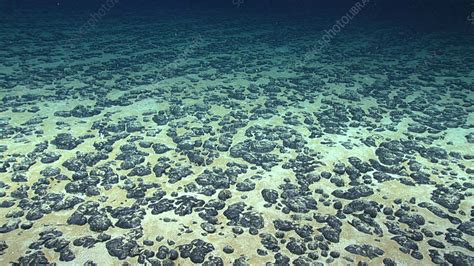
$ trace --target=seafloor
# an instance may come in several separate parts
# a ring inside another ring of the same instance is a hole
[[[328,46],[314,54],[316,42],[333,23],[333,19],[272,16],[257,17],[249,14],[172,14],[164,12],[153,16],[108,16],[78,36],[85,17],[48,14],[3,18],[0,30],[0,264],[34,265],[48,262],[67,265],[110,265],[147,263],[153,265],[226,264],[243,265],[286,264],[387,265],[474,264],[473,153],[474,53],[473,36],[451,29],[437,30],[409,24],[383,23],[369,24],[363,16],[352,21]]]

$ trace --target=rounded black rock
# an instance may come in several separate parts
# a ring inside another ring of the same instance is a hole
[[[234,248],[228,245],[226,245],[225,247],[224,245],[223,251],[227,254],[232,254],[234,252]]]

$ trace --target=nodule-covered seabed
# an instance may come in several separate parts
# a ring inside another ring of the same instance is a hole
[[[175,16],[164,13],[160,16],[108,16],[86,33],[83,40],[70,42],[83,21],[78,17],[63,18],[51,15],[27,15],[3,23],[0,29],[1,62],[0,151],[0,264],[55,263],[77,265],[140,263],[155,265],[224,264],[245,265],[322,263],[387,265],[474,264],[473,179],[473,36],[401,26],[365,23],[362,17],[356,20],[319,52],[310,54],[322,32],[331,26],[334,20],[313,18],[304,23],[281,17],[254,18],[242,14],[231,19],[215,15]]]

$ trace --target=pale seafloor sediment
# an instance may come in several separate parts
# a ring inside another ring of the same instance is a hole
[[[241,13],[229,18],[218,14],[163,14],[156,16],[105,17],[79,41],[65,41],[74,38],[81,21],[80,17],[64,18],[46,14],[3,20],[0,33],[0,264],[24,265],[54,263],[61,265],[119,265],[123,263],[156,265],[223,264],[246,265],[285,264],[388,265],[474,264],[473,180],[474,138],[473,37],[450,31],[430,31],[408,26],[364,24],[362,18],[353,22],[323,50],[306,58],[320,36],[333,23],[331,19],[267,17],[258,19]]]

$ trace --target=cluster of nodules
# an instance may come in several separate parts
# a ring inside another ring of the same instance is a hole
[[[275,265],[327,263],[338,262],[363,265],[378,257],[386,265],[395,265],[400,253],[423,264],[428,259],[437,264],[472,265],[474,248],[470,240],[474,235],[473,212],[468,213],[465,206],[472,200],[472,170],[467,162],[474,159],[472,154],[450,151],[444,138],[447,129],[469,129],[470,85],[459,79],[446,80],[441,86],[427,76],[415,81],[405,78],[406,68],[387,74],[386,80],[362,85],[351,75],[364,68],[360,64],[342,65],[347,74],[342,75],[340,68],[327,68],[327,74],[310,67],[300,69],[312,74],[293,78],[263,77],[261,64],[267,64],[252,50],[245,50],[245,67],[225,55],[208,59],[208,66],[216,68],[216,74],[202,73],[197,69],[168,69],[168,75],[195,74],[199,77],[185,77],[188,82],[198,82],[200,78],[216,80],[221,78],[226,85],[209,85],[201,89],[178,85],[139,89],[138,86],[154,83],[157,70],[147,64],[151,55],[160,60],[160,55],[149,54],[105,61],[101,67],[83,63],[35,70],[35,77],[1,76],[0,85],[11,90],[15,84],[41,88],[49,79],[76,75],[84,84],[77,87],[59,86],[51,94],[35,89],[23,95],[6,95],[1,98],[0,113],[12,112],[0,118],[0,153],[0,207],[5,214],[0,234],[29,233],[52,216],[71,228],[49,225],[30,241],[27,252],[13,264],[47,264],[51,249],[60,261],[75,261],[79,256],[73,250],[105,247],[109,255],[120,260],[130,260],[153,265],[170,265],[184,261],[209,265],[224,265],[224,259],[214,254],[222,251],[236,265],[254,264],[255,255]],[[146,235],[149,220],[180,228],[172,235]],[[233,80],[225,75],[244,69],[255,73],[248,86],[228,86]],[[72,104],[45,116],[41,102],[59,103],[87,98],[91,103]],[[423,191],[423,197],[389,198],[386,189]],[[140,114],[125,114],[130,106],[151,100],[157,105]],[[254,240],[258,247],[242,254],[238,237]],[[343,159],[331,154],[334,146],[343,146],[349,155]],[[346,243],[344,228],[354,228],[356,243]],[[0,255],[6,255],[13,244],[8,239],[0,241]],[[370,150],[369,159],[350,154],[358,147]],[[375,243],[388,241],[397,246],[397,251],[385,249]],[[13,147],[18,143],[32,146],[27,152],[16,152]],[[462,134],[468,144],[474,143],[474,132]],[[18,114],[32,117],[18,124],[13,117]],[[422,90],[421,85],[442,87],[443,91]],[[53,124],[54,136],[45,135],[45,127]],[[439,73],[442,66],[438,65],[425,73]],[[237,43],[228,43],[228,48],[245,49]],[[327,83],[348,88],[335,91]],[[361,256],[364,261],[353,261],[353,255]],[[437,223],[445,225],[437,230],[432,229]],[[108,94],[120,92],[113,100]],[[193,104],[188,103],[188,99],[201,100]],[[84,133],[78,129],[90,124]],[[193,222],[184,226],[181,219]],[[397,131],[401,137],[390,138]],[[258,208],[249,202],[262,203]],[[225,110],[217,113],[214,106]],[[179,244],[174,241],[190,239]],[[212,47],[219,51],[224,47]]]
[[[462,164],[470,155],[447,151],[426,139],[415,140],[410,136],[397,140],[365,138],[360,141],[374,150],[375,158],[367,160],[354,156],[328,166],[324,152],[308,148],[309,139],[328,134],[343,134],[351,127],[371,127],[370,118],[379,119],[378,109],[371,110],[368,118],[360,108],[324,100],[322,110],[313,114],[285,112],[285,125],[247,125],[254,120],[276,115],[262,107],[256,107],[248,114],[242,111],[232,111],[222,116],[212,114],[208,105],[185,105],[173,104],[165,111],[143,113],[142,117],[130,116],[114,119],[100,107],[78,105],[70,110],[56,112],[54,116],[62,118],[94,118],[91,129],[95,134],[78,135],[73,132],[59,133],[51,139],[38,144],[26,155],[4,157],[0,170],[10,175],[10,182],[1,182],[0,186],[11,193],[2,192],[1,208],[12,208],[7,217],[8,221],[0,228],[1,233],[30,229],[39,220],[52,213],[70,211],[65,223],[71,226],[86,226],[91,233],[68,241],[58,229],[52,228],[41,233],[39,239],[29,246],[31,253],[18,259],[18,263],[42,263],[47,261],[42,249],[51,249],[57,252],[59,261],[70,261],[76,258],[69,245],[90,249],[103,242],[109,254],[119,259],[137,258],[138,262],[156,265],[173,262],[180,258],[210,265],[224,264],[222,258],[208,254],[219,248],[226,254],[237,255],[231,242],[221,247],[206,240],[209,235],[249,235],[259,239],[262,246],[255,251],[260,256],[273,256],[274,264],[328,262],[342,259],[353,262],[346,254],[356,254],[369,260],[383,256],[385,265],[395,265],[395,259],[387,257],[387,251],[366,242],[340,246],[343,224],[347,224],[365,236],[383,238],[398,244],[400,252],[422,261],[421,243],[428,245],[430,259],[436,263],[464,263],[473,260],[468,254],[474,250],[468,239],[473,235],[472,224],[459,206],[473,194],[468,191],[474,186],[453,169],[453,162],[468,174],[473,171]],[[198,230],[203,237],[181,245],[159,235],[154,239],[143,235],[146,212],[166,223],[178,223],[179,219],[166,215],[171,212],[176,218],[196,214],[195,226],[188,226],[177,234],[182,237]],[[418,202],[414,196],[408,203],[398,199],[386,206],[370,199],[381,190],[376,187],[385,182],[395,182],[402,186],[430,185],[434,187],[431,193],[431,202]],[[431,231],[425,227],[430,222],[420,210],[428,211],[453,225],[445,231]],[[275,180],[275,188],[260,188],[258,184],[272,178],[272,170],[278,167],[289,171],[295,176]],[[269,212],[279,212],[289,217],[269,221],[265,211],[258,211],[244,202],[256,196]],[[133,204],[114,205],[108,202],[107,191],[119,188]],[[33,165],[41,166],[40,176],[33,178],[27,173]],[[114,227],[129,231],[126,235],[114,238],[110,232]],[[24,128],[42,124],[46,117],[26,122]],[[306,126],[311,135],[308,139],[293,125]],[[64,193],[50,191],[56,183],[64,184]],[[213,165],[214,161],[224,155],[229,158],[224,165]],[[2,119],[3,133],[10,134],[10,122]],[[250,257],[236,256],[235,263],[249,263]],[[446,245],[453,245],[465,251],[445,252]],[[162,188],[164,184],[176,186],[178,190],[169,193]],[[358,101],[350,92],[338,96],[347,100]],[[93,150],[84,152],[82,148],[91,139]],[[264,224],[272,224],[277,232],[269,234]],[[457,182],[437,183],[433,176]],[[242,139],[235,139],[236,133],[245,126]],[[282,104],[274,99],[268,99],[267,106]],[[1,145],[0,152],[8,155],[8,145]],[[66,157],[61,151],[76,151],[73,156]],[[7,241],[0,245],[3,253],[8,249]],[[329,184],[330,189],[320,189],[322,183]],[[169,142],[155,141],[165,137]],[[19,185],[12,190],[10,183]],[[428,162],[436,168],[424,166]]]
[[[207,265],[223,265],[223,258],[208,254],[218,249],[229,255],[237,255],[234,264],[250,263],[250,258],[236,253],[232,242],[221,246],[206,240],[208,236],[247,235],[259,239],[261,245],[255,252],[260,256],[272,256],[274,264],[305,264],[317,261],[331,262],[342,259],[350,263],[355,263],[347,254],[352,254],[371,259],[382,257],[385,265],[396,265],[396,259],[387,256],[387,251],[369,243],[345,244],[341,247],[343,224],[350,226],[367,237],[384,238],[397,244],[400,251],[417,260],[425,259],[420,246],[428,244],[430,260],[436,263],[467,263],[473,259],[468,254],[474,250],[468,239],[474,235],[472,222],[465,218],[468,214],[460,210],[460,204],[471,196],[472,183],[466,182],[452,182],[448,185],[435,183],[433,174],[453,179],[460,177],[450,168],[450,160],[460,164],[464,158],[462,154],[450,153],[437,146],[427,146],[408,139],[382,141],[364,140],[374,146],[375,159],[366,160],[353,156],[328,166],[322,153],[308,148],[302,134],[286,126],[251,126],[246,129],[243,141],[233,141],[233,131],[222,128],[225,132],[220,139],[213,136],[218,134],[210,127],[191,127],[170,121],[168,127],[145,127],[148,118],[155,124],[159,114],[143,114],[143,126],[135,117],[127,117],[115,123],[107,118],[95,121],[92,127],[103,135],[92,144],[96,151],[83,152],[79,149],[90,136],[74,136],[70,133],[60,133],[51,140],[40,143],[24,158],[15,158],[6,170],[11,174],[11,182],[19,184],[1,203],[1,208],[12,208],[7,217],[9,221],[0,228],[1,234],[17,230],[29,230],[35,222],[52,213],[70,211],[65,223],[71,226],[86,226],[91,234],[69,239],[57,228],[48,228],[28,247],[31,252],[18,260],[19,264],[48,262],[42,249],[50,249],[57,252],[59,261],[73,261],[76,255],[71,251],[71,245],[87,249],[94,248],[99,243],[104,243],[109,255],[121,260],[135,258],[140,263],[171,264],[180,258]],[[197,230],[203,237],[181,245],[163,236],[144,236],[144,219],[147,213],[166,223],[179,224],[179,217],[196,214],[197,220],[177,233],[177,237],[183,237]],[[382,193],[376,186],[389,181],[405,186],[437,185],[431,193],[431,202],[419,201],[414,197],[407,201],[395,199],[392,204],[384,205],[370,199],[376,193]],[[268,180],[277,166],[293,173],[294,177],[275,181],[278,185],[273,188],[259,188],[257,184]],[[448,230],[432,231],[425,226],[431,221],[423,215],[421,210],[427,210],[440,219],[445,219],[452,225]],[[280,212],[288,217],[269,221],[265,211],[257,211],[244,201],[257,197],[269,212]],[[120,189],[133,204],[114,205],[108,202],[107,191],[113,188]],[[165,134],[171,141],[165,144],[148,140],[135,132],[150,134]],[[241,161],[230,160],[223,166],[205,167],[224,153],[228,153],[230,157]],[[30,167],[36,164],[44,165],[38,178],[34,179],[27,174]],[[194,161],[190,153],[206,154],[211,162]],[[64,184],[65,193],[50,192],[56,182]],[[128,230],[126,235],[114,237],[111,231],[116,228]],[[163,184],[176,185],[179,189],[170,193],[163,190]],[[425,167],[422,160],[443,166],[435,170]],[[77,150],[73,157],[65,158],[60,150]],[[446,245],[453,245],[465,251],[444,252]],[[9,182],[1,182],[0,187],[10,190]],[[8,248],[7,242],[2,242],[0,246],[4,253]],[[266,226],[274,226],[275,233],[268,232]],[[329,189],[320,188],[322,183],[331,185]],[[2,146],[2,154],[8,151],[8,146]],[[183,127],[187,133],[178,134]],[[291,157],[285,156],[292,152],[297,154]],[[202,167],[200,172],[196,173],[196,167]]]
[[[249,235],[259,239],[262,246],[255,251],[260,256],[273,256],[274,264],[328,262],[343,259],[351,263],[355,262],[343,254],[353,254],[372,259],[383,256],[385,265],[396,265],[395,259],[387,257],[387,251],[366,242],[340,246],[343,224],[347,224],[367,237],[385,238],[399,245],[399,250],[417,260],[422,260],[421,243],[427,243],[431,260],[436,263],[464,263],[473,259],[468,254],[474,250],[468,239],[473,235],[472,224],[460,208],[461,203],[473,195],[468,191],[473,185],[453,169],[452,161],[468,174],[473,172],[462,161],[471,159],[468,154],[450,152],[427,141],[417,141],[409,136],[398,140],[365,138],[360,141],[374,150],[374,159],[367,160],[354,156],[328,166],[324,152],[308,148],[309,139],[291,125],[306,125],[312,137],[328,134],[342,134],[352,126],[370,126],[360,109],[325,101],[329,107],[315,114],[287,112],[284,116],[287,125],[248,125],[255,117],[262,118],[269,114],[263,108],[256,108],[251,116],[242,111],[234,111],[222,116],[213,115],[207,105],[182,106],[173,104],[165,111],[143,113],[142,117],[128,116],[113,120],[109,113],[99,116],[103,109],[80,105],[68,111],[57,111],[55,117],[95,118],[90,129],[96,134],[77,135],[72,132],[59,133],[50,140],[39,143],[25,156],[10,156],[2,163],[2,171],[10,174],[11,182],[19,185],[11,189],[8,181],[0,184],[10,195],[3,192],[1,208],[12,208],[0,232],[6,233],[16,230],[28,230],[39,220],[52,213],[70,211],[65,223],[71,226],[86,226],[91,233],[68,241],[58,229],[52,228],[41,233],[39,239],[30,245],[31,254],[21,257],[17,263],[41,263],[47,261],[42,249],[47,248],[56,251],[61,261],[70,261],[76,258],[69,245],[90,249],[103,242],[109,254],[119,259],[137,258],[138,262],[156,265],[173,262],[180,258],[209,265],[222,265],[224,259],[208,254],[219,248],[226,254],[237,255],[231,242],[221,247],[206,240],[209,235]],[[195,226],[188,226],[176,234],[183,237],[197,230],[203,237],[182,245],[158,235],[155,239],[143,235],[146,212],[166,223],[178,223],[179,219],[166,215],[171,212],[176,218],[196,214]],[[376,186],[385,182],[395,182],[402,186],[430,185],[436,187],[431,193],[431,202],[418,202],[415,197],[406,202],[398,199],[386,206],[370,199],[372,195],[382,192]],[[420,210],[429,211],[440,219],[446,219],[452,226],[445,231],[431,231],[425,227],[429,223]],[[272,170],[278,167],[290,171],[295,177],[275,180],[275,188],[260,188],[258,184],[272,178]],[[280,212],[289,217],[269,221],[265,211],[258,211],[244,202],[256,196],[269,212]],[[107,191],[119,188],[133,204],[114,205],[108,202]],[[34,165],[42,165],[39,178],[32,178],[27,172]],[[115,228],[129,230],[125,236],[114,237],[109,232]],[[64,184],[65,193],[51,192],[56,183]],[[228,156],[227,163],[217,166],[212,163],[223,155]],[[457,181],[439,185],[432,176]],[[466,251],[443,252],[447,245],[458,247]],[[250,257],[236,256],[235,263],[249,263]],[[91,139],[93,150],[84,152],[82,148]],[[164,184],[176,186],[176,191],[168,192],[163,189]],[[243,138],[235,140],[236,132],[245,127]],[[264,226],[271,223],[277,232],[269,233]],[[73,156],[66,157],[61,151],[76,151]],[[8,145],[1,145],[0,151],[7,155]],[[350,123],[351,117],[360,118],[357,125]],[[354,100],[350,93],[343,93],[341,97]],[[9,247],[4,241],[1,247],[4,253]],[[330,185],[330,189],[320,189],[322,183]],[[375,109],[371,114],[375,120],[378,114]],[[437,167],[425,167],[426,161]],[[25,127],[36,124],[32,119]],[[8,120],[3,123],[8,133]],[[167,142],[155,141],[167,137]]]

